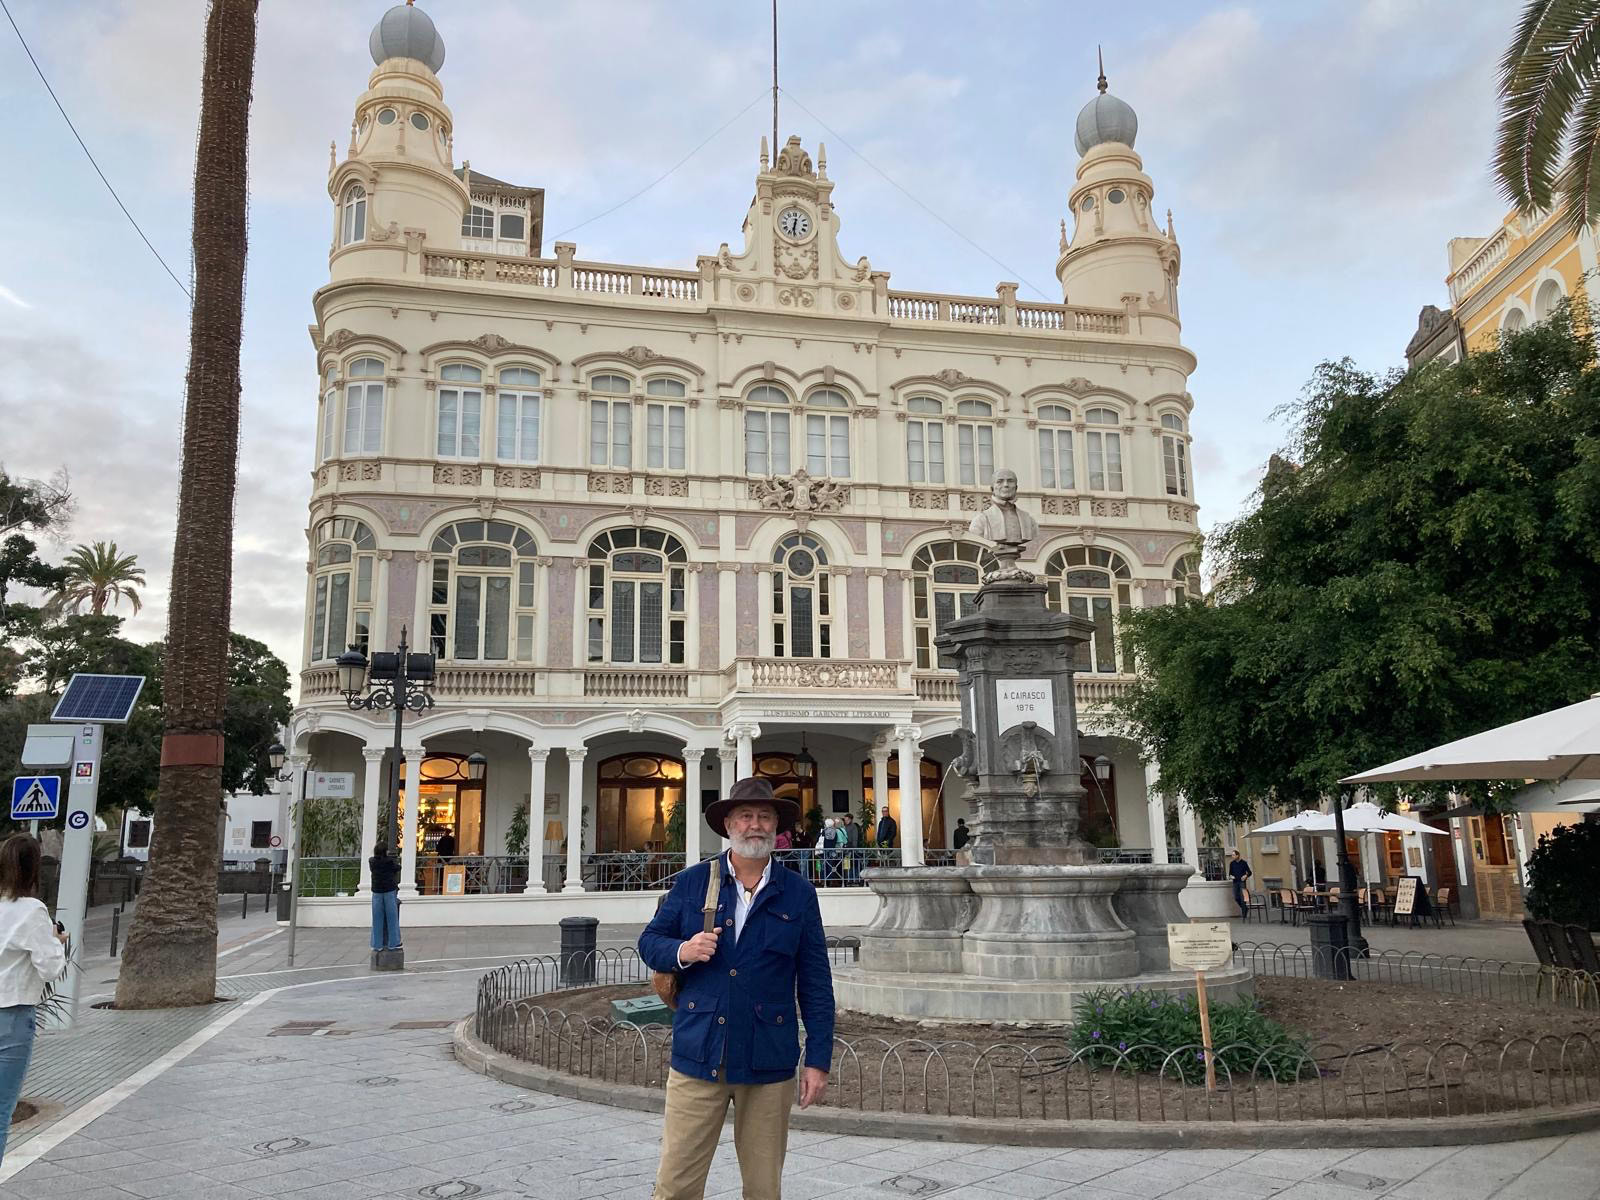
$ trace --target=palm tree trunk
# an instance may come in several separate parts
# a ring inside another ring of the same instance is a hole
[[[230,620],[232,535],[239,425],[240,353],[246,244],[248,120],[255,52],[257,0],[212,0],[208,13],[192,222],[193,296],[179,500],[164,669],[162,761],[148,873],[125,949],[115,1000],[122,1009],[208,1004],[215,994],[221,776]]]

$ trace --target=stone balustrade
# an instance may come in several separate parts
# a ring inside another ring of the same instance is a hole
[[[861,660],[740,657],[723,672],[730,692],[786,692],[794,690],[821,690],[850,692],[909,693],[911,689],[909,663],[902,660]]]

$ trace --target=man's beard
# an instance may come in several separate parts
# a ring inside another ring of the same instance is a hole
[[[736,836],[731,839],[733,853],[746,859],[756,859],[768,857],[772,854],[775,844],[775,834],[752,833],[742,836]]]

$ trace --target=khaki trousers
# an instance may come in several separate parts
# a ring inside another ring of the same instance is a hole
[[[780,1200],[782,1170],[786,1152],[790,1110],[797,1094],[794,1079],[763,1085],[734,1085],[697,1079],[672,1070],[667,1081],[662,1151],[653,1194],[654,1200],[701,1200],[730,1100],[735,1107],[735,1146],[741,1172],[743,1200]]]

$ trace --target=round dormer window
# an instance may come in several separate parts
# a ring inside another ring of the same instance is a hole
[[[1119,204],[1123,202],[1125,198],[1125,194],[1123,190],[1119,188],[1113,188],[1108,193],[1107,198],[1110,203],[1115,204]]]
[[[1091,195],[1084,198],[1081,204],[1081,210],[1085,212],[1089,212],[1093,210],[1095,206],[1095,197]]]
[[[379,111],[377,118],[378,123],[382,125],[392,125],[397,118],[397,113],[392,109],[386,108]]]
[[[410,121],[414,128],[420,131],[427,131],[430,127],[430,122],[428,117],[424,113],[416,112],[411,115]]]

